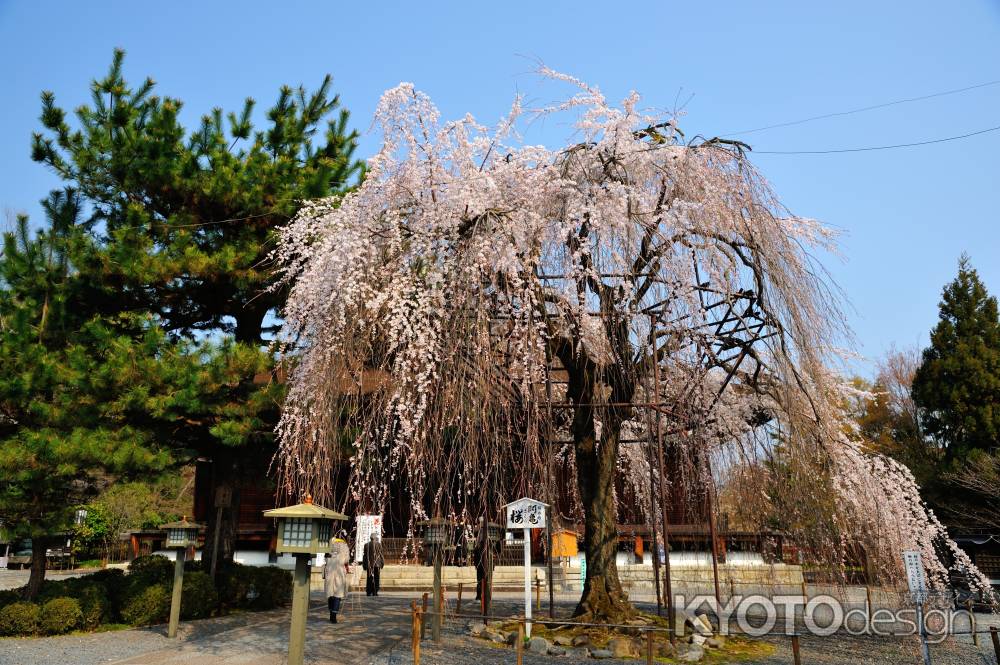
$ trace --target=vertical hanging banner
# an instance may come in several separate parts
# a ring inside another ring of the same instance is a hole
[[[546,512],[547,504],[536,500],[525,497],[505,505],[508,529],[523,529],[524,549],[524,567],[526,635],[530,638],[531,630],[531,612],[532,608],[531,595],[531,540],[530,533],[531,529],[546,528]]]
[[[382,515],[356,515],[356,522],[355,563],[362,562],[364,546],[369,540],[371,535],[375,534],[380,542],[381,541],[383,520]]]

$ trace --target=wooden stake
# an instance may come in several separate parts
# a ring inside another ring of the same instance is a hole
[[[516,661],[517,665],[523,665],[523,652],[525,632],[525,625],[523,621],[518,623],[518,631],[516,641]]]
[[[991,625],[990,630],[991,639],[994,649],[995,657],[999,665],[1000,663],[1000,636],[998,636],[998,632],[997,627]]]
[[[411,601],[412,619],[411,645],[414,665],[420,665],[420,643],[422,632],[422,624],[420,614],[415,600]]]
[[[540,578],[536,576],[536,610],[539,611],[541,610],[541,585]]]
[[[653,655],[654,651],[653,642],[653,635],[652,631],[646,631],[646,647],[647,645],[646,654],[646,661],[647,665],[653,665]]]
[[[458,585],[457,597],[456,606],[456,614],[461,614],[461,610],[463,587],[463,583],[460,582]]]
[[[798,634],[793,634],[791,637],[792,641],[792,645],[793,657],[794,665],[801,665],[800,650],[799,638]]]

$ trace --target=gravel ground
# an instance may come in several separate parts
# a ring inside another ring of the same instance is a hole
[[[26,570],[16,570],[0,569],[0,590],[13,589],[25,586],[29,580],[30,571]],[[46,579],[56,580],[71,577],[77,577],[96,572],[96,568],[92,570],[89,569],[85,570],[62,571],[54,570],[50,570],[46,572]]]
[[[0,639],[0,665],[93,665],[128,664],[228,665],[232,663],[251,665],[282,665],[287,648],[288,609],[256,614],[238,614],[209,620],[181,623],[180,640],[167,640],[164,626],[103,633],[29,639]],[[412,593],[390,593],[373,600],[362,597],[347,608],[341,624],[332,627],[327,621],[321,597],[314,593],[307,635],[307,662],[316,665],[411,665],[409,609]],[[854,637],[840,634],[830,637],[804,635],[801,639],[802,664],[826,664],[876,665],[921,662],[919,645],[914,638]],[[466,634],[466,618],[446,621],[441,644],[426,640],[422,644],[422,665],[512,665],[515,661],[514,649],[495,645]],[[974,646],[968,636],[954,637],[930,647],[934,665],[986,665],[995,663],[990,636],[982,635],[980,647]],[[644,661],[592,660],[581,648],[559,658],[524,653],[525,665],[579,665],[639,663]],[[770,656],[737,662],[761,665],[792,665],[791,639],[781,635],[764,638],[776,647]],[[512,597],[495,602],[494,613],[512,617],[521,607]],[[702,662],[713,665],[730,661],[714,652]],[[568,616],[572,609],[572,603],[560,603],[557,609],[559,616]]]

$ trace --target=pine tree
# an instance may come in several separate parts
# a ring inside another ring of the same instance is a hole
[[[1000,328],[997,299],[989,295],[967,255],[960,258],[957,278],[945,287],[940,305],[939,321],[931,333],[931,344],[923,353],[923,360],[913,381],[913,397],[921,411],[924,430],[944,446],[948,460],[962,459],[972,450],[988,450],[1000,444]]]
[[[273,391],[261,390],[242,378],[266,370],[270,361],[256,349],[234,349],[232,343],[194,342],[170,337],[150,314],[141,312],[104,312],[90,275],[76,269],[76,256],[90,256],[95,251],[85,223],[80,223],[81,199],[75,189],[53,192],[43,204],[49,226],[32,235],[26,217],[19,218],[16,230],[5,235],[0,263],[0,409],[0,522],[16,537],[33,538],[32,572],[26,592],[30,598],[38,593],[44,576],[45,551],[54,535],[69,530],[74,509],[112,480],[147,479],[185,459],[176,455],[176,447],[202,440],[207,422],[218,442],[242,441],[246,432],[260,427],[261,400],[274,403]]]
[[[177,338],[222,340],[215,359],[231,372],[237,366],[253,369],[231,384],[220,384],[212,409],[225,403],[232,412],[194,413],[191,418],[201,426],[175,445],[191,456],[212,459],[214,485],[230,490],[232,502],[221,514],[220,557],[231,558],[236,534],[240,478],[249,473],[262,474],[273,452],[272,437],[280,391],[273,381],[252,381],[274,369],[265,348],[287,294],[275,286],[269,259],[277,228],[289,220],[303,200],[344,192],[362,175],[362,165],[353,158],[357,135],[347,130],[348,114],[330,92],[331,80],[328,75],[315,92],[284,87],[267,115],[267,127],[256,131],[252,120],[255,102],[248,98],[240,112],[224,114],[219,108],[204,116],[198,129],[190,133],[179,121],[180,100],[156,96],[151,78],[133,89],[122,76],[123,51],[117,50],[107,76],[92,83],[92,104],[76,110],[73,128],[51,92],[42,93],[42,131],[33,137],[33,158],[76,187],[94,212],[88,223],[98,241],[79,257],[79,267],[96,285],[88,297],[106,312],[151,312],[167,334]],[[208,542],[214,541],[217,513],[213,509],[209,523]]]
[[[45,554],[54,534],[68,530],[73,510],[81,499],[93,492],[106,475],[159,471],[169,462],[169,456],[151,432],[131,425],[127,415],[151,399],[163,399],[159,353],[169,354],[166,337],[144,316],[122,316],[108,319],[93,315],[77,296],[81,278],[71,267],[71,248],[77,237],[80,200],[75,191],[54,192],[43,204],[49,218],[49,227],[33,236],[26,217],[19,217],[16,230],[5,234],[0,262],[0,378],[0,519],[15,536],[33,538],[32,568],[27,593],[31,599],[38,593],[45,573]]]

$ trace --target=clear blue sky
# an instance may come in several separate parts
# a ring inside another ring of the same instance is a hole
[[[247,95],[267,109],[281,83],[316,85],[328,71],[357,128],[367,130],[379,93],[401,81],[411,81],[432,96],[447,118],[470,112],[491,124],[507,110],[515,91],[542,102],[554,100],[564,91],[531,75],[535,59],[596,84],[616,101],[635,88],[649,106],[672,108],[676,99],[687,100],[685,132],[710,136],[1000,80],[1000,0],[964,0],[960,2],[690,2],[686,3],[568,2],[441,3],[227,2],[0,2],[0,44],[4,98],[0,108],[0,210],[26,211],[38,218],[40,200],[57,181],[29,158],[29,134],[38,127],[39,91],[53,89],[61,106],[72,108],[88,100],[88,81],[106,70],[113,46],[127,49],[126,74],[135,82],[150,74],[158,83],[158,92],[183,99],[189,126],[214,106],[237,110]],[[958,254],[967,250],[992,293],[1000,294],[1000,131],[966,140],[906,149],[834,155],[759,155],[753,158],[795,213],[815,217],[844,231],[843,260],[825,262],[851,302],[849,316],[861,354],[873,359],[891,345],[923,345],[936,318],[941,287],[955,275]],[[904,143],[960,134],[1000,124],[1000,84],[973,91],[746,135],[758,150],[807,150]],[[565,128],[548,125],[527,138],[535,142],[559,141]],[[374,151],[378,138],[368,134],[361,143],[362,156]]]

